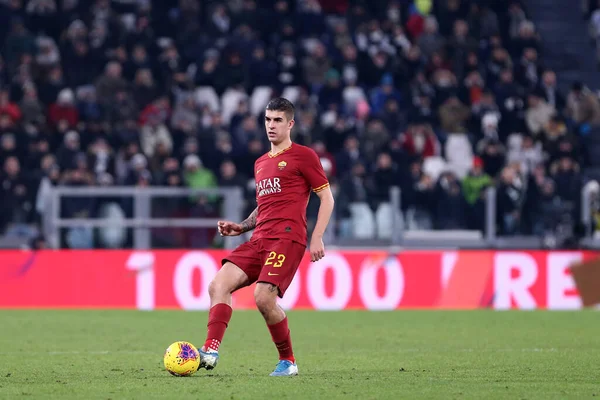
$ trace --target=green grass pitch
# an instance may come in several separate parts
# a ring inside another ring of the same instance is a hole
[[[276,351],[259,313],[254,311],[235,311],[222,347],[220,365],[209,373],[203,370],[188,378],[173,377],[164,370],[162,360],[164,349],[175,340],[188,340],[200,346],[204,338],[207,313],[201,312],[166,311],[148,312],[126,311],[13,311],[0,311],[0,399],[38,398],[43,399],[148,399],[152,398],[243,399],[495,399],[600,399],[600,314],[596,311],[564,312],[422,311],[372,312],[289,312],[289,318],[301,376],[290,378],[273,378],[268,376],[277,361]]]

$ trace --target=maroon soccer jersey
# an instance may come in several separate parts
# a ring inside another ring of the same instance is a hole
[[[290,147],[275,154],[268,153],[260,157],[255,163],[256,196],[258,207],[257,223],[252,238],[257,239],[269,238],[284,239],[290,239],[306,246],[307,240],[307,231],[306,210],[311,190],[318,192],[327,188],[329,184],[319,158],[313,149],[297,144],[292,144]]]

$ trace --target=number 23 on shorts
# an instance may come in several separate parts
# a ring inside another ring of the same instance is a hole
[[[284,254],[279,254],[273,251],[271,251],[268,256],[264,264],[266,266],[272,265],[273,268],[278,268],[282,267],[286,257],[285,256]],[[271,273],[269,271],[269,275],[275,275],[277,274]]]

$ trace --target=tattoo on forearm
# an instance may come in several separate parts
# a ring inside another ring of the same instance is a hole
[[[254,229],[256,226],[256,222],[257,218],[258,208],[255,208],[253,212],[251,213],[249,217],[240,224],[242,227],[242,232],[244,233]]]
[[[274,292],[278,290],[278,286],[271,284],[270,284],[269,288],[270,292]]]

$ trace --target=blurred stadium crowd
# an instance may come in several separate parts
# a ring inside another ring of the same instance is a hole
[[[296,103],[295,141],[312,146],[318,153],[336,191],[337,233],[341,236],[353,234],[344,222],[350,219],[357,203],[373,214],[388,200],[390,186],[400,186],[406,226],[410,229],[483,229],[485,221],[484,188],[497,186],[497,221],[500,235],[540,234],[565,220],[578,218],[583,169],[589,161],[579,138],[600,123],[600,103],[596,94],[577,82],[565,93],[558,88],[556,74],[542,65],[540,39],[521,1],[433,0],[89,0],[0,0],[0,154],[2,170],[1,229],[39,222],[49,186],[54,185],[156,185],[197,187],[238,186],[245,188],[248,212],[255,206],[252,180],[254,160],[268,150],[260,114],[269,98],[281,94]],[[63,207],[64,216],[94,217],[98,211],[93,199],[72,201]],[[199,206],[179,203],[168,209],[169,215],[217,215],[209,200]],[[315,216],[316,204],[311,203],[308,216]]]

